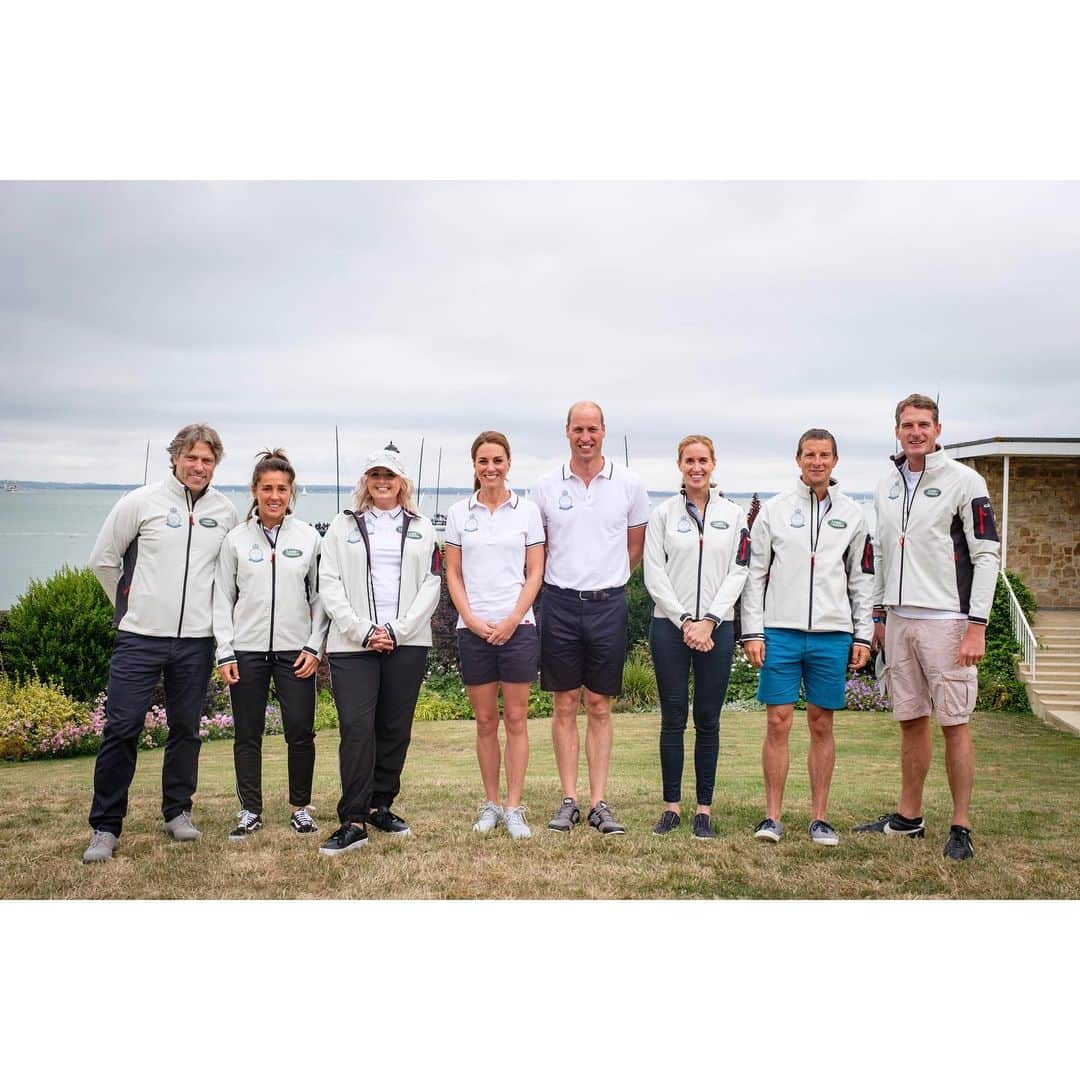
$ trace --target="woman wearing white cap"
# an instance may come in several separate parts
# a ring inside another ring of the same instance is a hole
[[[331,624],[326,648],[339,717],[342,796],[337,807],[340,827],[319,849],[322,854],[336,855],[367,843],[367,825],[397,837],[411,834],[407,823],[389,810],[400,789],[400,778],[411,736],[412,719],[431,643],[431,618],[440,596],[440,554],[433,525],[416,510],[412,486],[396,448],[392,444],[368,456],[354,495],[354,507],[337,515],[324,537],[318,589]]]
[[[505,481],[510,467],[510,448],[505,434],[485,430],[472,442],[471,454],[475,476],[473,496],[454,504],[448,513],[446,533],[447,585],[458,613],[457,628],[461,676],[476,715],[477,729],[476,749],[486,798],[473,830],[488,834],[502,823],[513,840],[531,837],[522,800],[529,751],[527,721],[529,690],[538,673],[539,643],[532,607],[543,577],[545,535],[538,506],[509,490]],[[501,684],[506,747],[507,805],[500,804],[499,689]]]

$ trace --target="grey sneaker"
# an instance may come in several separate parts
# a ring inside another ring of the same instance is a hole
[[[106,831],[94,830],[90,843],[82,857],[82,862],[86,864],[107,861],[113,857],[113,853],[119,843],[118,837]]]
[[[779,842],[784,832],[784,827],[781,823],[770,818],[765,818],[755,827],[754,834],[755,839],[767,840],[773,842]]]
[[[616,821],[609,807],[604,801],[600,801],[593,807],[588,816],[589,825],[597,830],[602,836],[625,835],[626,831],[625,827]]]
[[[810,823],[808,831],[811,839],[814,843],[827,846],[835,846],[839,844],[839,838],[837,832],[826,820],[816,819]]]
[[[581,817],[578,805],[572,797],[564,797],[553,818],[548,825],[549,830],[569,833],[574,827],[580,823]]]
[[[516,840],[530,838],[532,834],[525,818],[526,807],[521,806],[517,807],[506,807],[503,811],[503,823],[511,838]]]
[[[494,831],[503,819],[503,813],[500,807],[495,803],[487,801],[480,808],[480,814],[472,828],[474,832],[485,834]]]
[[[184,811],[162,825],[162,831],[168,834],[176,841],[195,841],[200,839],[202,834],[192,823],[190,812]]]

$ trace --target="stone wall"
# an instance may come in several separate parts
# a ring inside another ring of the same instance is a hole
[[[1007,568],[1018,573],[1035,595],[1041,608],[1080,608],[1080,457],[1013,457],[1010,462]],[[1000,526],[1002,515],[1003,457],[993,456],[959,460],[975,469],[986,479],[992,504]]]

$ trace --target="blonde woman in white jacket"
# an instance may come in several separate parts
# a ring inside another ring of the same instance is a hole
[[[666,835],[681,825],[681,783],[684,759],[684,736],[689,710],[689,671],[693,665],[694,681],[695,768],[697,805],[693,823],[693,837],[712,840],[711,806],[719,748],[719,719],[730,675],[734,645],[734,607],[746,580],[750,549],[745,513],[733,502],[712,492],[711,478],[717,462],[712,440],[705,435],[688,435],[678,444],[677,461],[682,477],[682,492],[654,508],[646,530],[643,580],[656,606],[648,635],[658,684],[661,708],[660,750],[664,809],[653,831],[657,835]]]
[[[217,646],[217,665],[229,689],[234,718],[234,765],[241,808],[228,839],[241,842],[262,828],[261,751],[267,701],[271,678],[280,702],[287,750],[291,829],[306,835],[318,830],[309,810],[315,760],[316,673],[327,631],[327,620],[316,592],[320,537],[314,527],[294,517],[291,507],[295,491],[295,469],[281,448],[258,454],[251,485],[253,501],[245,520],[229,532],[219,552],[214,589],[213,625]]]
[[[355,493],[354,508],[337,515],[324,537],[318,589],[331,623],[326,650],[339,717],[342,796],[337,806],[340,827],[318,850],[332,856],[367,844],[367,824],[394,837],[411,835],[407,822],[389,810],[400,790],[400,780],[411,736],[412,720],[432,640],[430,619],[439,602],[441,557],[432,523],[416,510],[412,486],[394,444],[369,455]]]

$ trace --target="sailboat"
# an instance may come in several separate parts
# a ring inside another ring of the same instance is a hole
[[[440,446],[437,462],[437,475],[435,499],[435,511],[432,515],[431,520],[433,525],[437,531],[445,531],[447,520],[446,515],[439,512],[439,504],[441,477],[441,467],[442,449]]]

